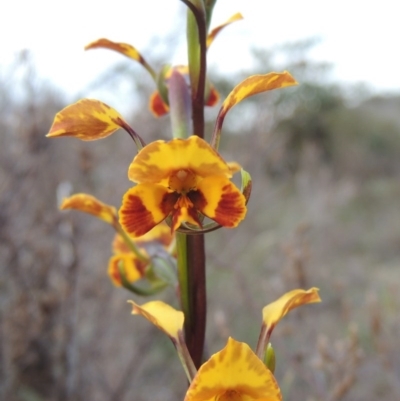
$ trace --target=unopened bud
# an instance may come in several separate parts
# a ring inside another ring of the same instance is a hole
[[[264,360],[265,365],[267,366],[269,370],[273,373],[275,372],[276,361],[275,354],[274,350],[270,342],[268,345],[265,351]]]

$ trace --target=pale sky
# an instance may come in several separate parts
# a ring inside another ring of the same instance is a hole
[[[213,44],[209,54],[209,65],[219,64],[219,71],[234,71],[250,65],[249,46],[269,48],[277,44],[317,36],[323,40],[311,53],[315,59],[335,63],[334,78],[344,82],[365,82],[373,90],[381,91],[400,92],[399,20],[400,2],[396,0],[365,1],[355,0],[294,0],[278,1],[256,0],[217,0],[211,27],[223,22],[236,12],[242,12],[244,20],[227,27]],[[107,50],[82,51],[85,44],[102,37],[134,45],[148,60],[152,59],[149,43],[152,39],[161,46],[163,35],[172,31],[178,34],[177,43],[183,43],[185,26],[184,18],[180,18],[185,7],[179,0],[114,0],[110,1],[94,0],[3,0],[0,10],[0,67],[6,65],[20,49],[31,49],[34,53],[40,75],[48,78],[72,94],[77,92],[112,65],[123,60],[122,56]],[[186,64],[185,55],[183,50],[172,60],[165,60],[165,63]]]

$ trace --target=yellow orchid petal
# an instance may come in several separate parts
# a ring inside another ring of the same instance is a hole
[[[263,308],[263,321],[266,326],[269,333],[270,333],[279,321],[291,310],[299,306],[311,303],[321,302],[321,300],[318,293],[318,289],[314,287],[308,290],[296,289],[286,293],[277,300],[269,304]]]
[[[124,272],[126,280],[130,283],[132,283],[138,280],[143,277],[145,268],[147,263],[141,261],[136,257],[134,253],[122,253],[113,256],[109,259],[108,270],[108,274],[112,281],[115,286],[122,286],[122,282],[120,274],[120,266]]]
[[[105,48],[113,50],[126,56],[132,59],[137,61],[142,62],[143,58],[136,48],[131,45],[124,43],[114,42],[105,38],[102,38],[92,42],[85,46],[85,50],[97,48]]]
[[[220,113],[224,115],[234,106],[246,98],[263,92],[285,87],[297,85],[298,84],[288,71],[281,73],[276,73],[274,72],[263,75],[255,75],[249,77],[240,83],[234,88],[223,102]]]
[[[138,153],[129,167],[128,175],[131,180],[138,183],[151,183],[169,186],[169,181],[171,174],[183,170],[190,170],[195,176],[203,178],[207,176],[220,174],[231,178],[231,174],[228,166],[218,153],[204,140],[196,136],[192,136],[187,139],[174,139],[169,142],[159,140],[149,144]]]
[[[154,71],[143,57],[136,48],[129,44],[118,42],[114,42],[105,38],[101,38],[85,46],[85,50],[93,49],[98,48],[104,48],[112,50],[124,55],[129,58],[137,61],[144,66],[153,77],[153,78],[157,77]]]
[[[238,172],[242,169],[242,166],[238,163],[234,161],[230,162],[227,162],[227,164],[232,174],[234,174]]]
[[[160,93],[158,91],[154,91],[150,97],[149,106],[150,111],[152,112],[155,117],[160,117],[168,113],[169,111],[169,106],[165,103],[161,97]]]
[[[196,208],[199,210],[205,215],[225,227],[236,227],[244,218],[246,214],[246,200],[244,196],[229,179],[223,176],[213,176],[205,178],[198,183],[197,190],[195,198],[191,198]]]
[[[177,310],[162,301],[152,301],[142,305],[141,306],[132,301],[129,301],[133,307],[132,314],[140,315],[144,317],[170,337],[174,342],[178,340],[179,332],[183,331],[184,317],[183,312]]]
[[[209,47],[214,40],[217,35],[223,28],[236,21],[243,19],[243,17],[241,13],[237,13],[232,16],[225,22],[223,24],[219,25],[216,27],[208,34],[206,44],[207,48],[209,48]]]
[[[65,108],[56,114],[53,124],[50,129],[50,132],[45,136],[50,137],[72,136],[80,139],[84,141],[89,141],[104,138],[110,135],[120,128],[126,129],[129,133],[129,126],[118,112],[109,106],[97,100],[83,99]]]
[[[188,197],[181,197],[178,201],[175,209],[172,214],[172,231],[177,230],[181,225],[181,224],[186,222],[192,224],[196,226],[201,227],[201,222],[198,216],[197,210],[193,206],[193,204]]]
[[[110,224],[114,224],[117,220],[117,213],[116,208],[110,205],[104,203],[99,200],[93,196],[88,194],[79,193],[64,199],[60,207],[61,210],[72,209],[76,210],[93,215],[98,218]]]
[[[138,237],[146,233],[160,222],[165,219],[167,215],[171,212],[177,199],[177,195],[171,192],[165,187],[159,185],[149,184],[139,184],[126,192],[123,198],[122,205],[119,211],[119,221],[124,230],[133,237]]]
[[[229,110],[241,101],[248,97],[267,91],[280,88],[297,85],[298,84],[288,71],[281,73],[276,73],[274,72],[263,75],[255,75],[249,77],[237,85],[229,94],[224,101],[218,114],[211,142],[213,148],[218,149],[219,145],[221,132],[224,119]]]
[[[211,356],[209,360],[202,365],[187,391],[184,401],[212,401],[216,400],[225,401],[244,401],[259,400],[280,401],[282,398],[278,385],[273,375],[258,357],[254,353],[247,344],[229,338],[228,342],[225,348],[219,352]]]

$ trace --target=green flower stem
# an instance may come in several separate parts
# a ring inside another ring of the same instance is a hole
[[[162,68],[157,78],[156,85],[157,83],[157,88],[162,99],[165,103],[169,105],[168,92],[168,87],[166,82],[167,78],[167,75],[171,68],[171,65],[167,64],[162,67]]]
[[[190,78],[192,90],[192,96],[196,96],[199,81],[200,69],[200,52],[199,39],[198,28],[194,12],[189,9],[187,12],[187,37],[188,55],[188,59]]]
[[[262,360],[264,360],[265,352],[266,352],[266,348],[269,342],[273,327],[267,327],[263,322],[261,329],[255,353]]]
[[[135,143],[135,144],[137,147],[138,151],[139,151],[146,145],[144,141],[128,124],[120,118],[118,117],[116,120],[116,121],[131,137]]]
[[[187,38],[188,50],[189,70],[191,83],[192,99],[192,110],[193,128],[194,134],[204,138],[204,97],[206,77],[206,38],[207,34],[205,10],[199,6],[196,7],[191,1],[185,0],[181,0],[188,6],[187,17]]]
[[[223,108],[224,107],[221,107],[216,119],[216,121],[211,139],[210,144],[214,149],[218,151],[220,140],[223,122],[226,114]]]
[[[212,16],[213,9],[217,0],[205,0],[206,21],[207,32],[208,32]]]
[[[141,63],[143,66],[149,73],[155,82],[157,82],[157,74],[153,68],[147,63],[147,61],[142,58],[141,59]]]
[[[183,367],[187,376],[189,383],[191,383],[196,375],[197,371],[189,352],[184,338],[183,337],[183,333],[180,331],[178,334],[178,338],[175,344],[177,351]]]
[[[126,289],[135,294],[141,296],[150,296],[154,295],[158,293],[168,286],[168,284],[161,282],[154,284],[150,287],[144,287],[137,285],[131,283],[127,280],[124,267],[119,263],[118,269],[121,279],[122,286]]]
[[[179,292],[180,297],[181,307],[184,314],[185,320],[186,341],[188,336],[187,328],[190,328],[192,325],[193,314],[191,308],[191,304],[189,290],[189,269],[187,257],[187,235],[177,232],[176,233],[177,266],[178,270]],[[190,335],[190,329],[189,331],[189,337]]]
[[[255,352],[258,357],[262,360],[263,360],[265,347],[265,340],[266,332],[267,328],[266,328],[265,324],[262,324],[261,330],[260,332],[258,341]]]
[[[118,234],[122,237],[124,241],[131,251],[137,256],[140,261],[147,262],[149,261],[149,258],[142,253],[137,246],[131,239],[118,223],[119,222],[115,222],[113,225]]]

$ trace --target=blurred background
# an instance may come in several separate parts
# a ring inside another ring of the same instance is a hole
[[[300,86],[250,98],[231,111],[224,124],[221,152],[225,160],[236,160],[253,176],[253,191],[246,220],[235,230],[222,229],[207,235],[209,302],[207,352],[211,354],[224,347],[228,335],[255,346],[259,334],[262,307],[292,288],[319,287],[323,303],[300,308],[289,315],[276,328],[271,338],[277,354],[277,375],[285,400],[330,401],[400,400],[400,272],[400,78],[395,75],[400,68],[397,52],[393,1],[381,1],[378,7],[359,2],[286,1],[284,5],[270,2],[218,0],[212,26],[223,22],[238,10],[246,17],[223,31],[209,50],[209,77],[224,98],[235,85],[249,75],[287,69],[300,82]],[[112,229],[87,215],[58,211],[59,200],[70,193],[86,192],[118,207],[128,187],[127,168],[137,150],[129,137],[121,132],[99,142],[85,143],[72,138],[45,139],[56,112],[82,97],[98,98],[119,110],[146,142],[171,136],[168,117],[155,120],[146,105],[155,84],[141,66],[109,50],[82,51],[84,45],[101,37],[133,44],[157,71],[164,63],[186,63],[184,42],[185,8],[180,2],[114,0],[111,6],[100,2],[18,1],[2,5],[0,80],[0,399],[10,401],[134,401],[183,399],[187,382],[170,341],[141,318],[131,316],[126,300],[145,301],[113,286],[106,273],[113,235]],[[218,107],[207,110],[207,137],[211,134]],[[173,289],[162,294],[163,299],[175,303]]]

